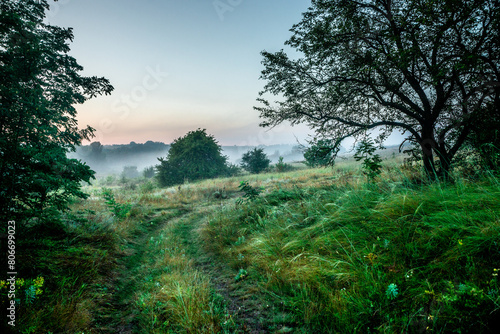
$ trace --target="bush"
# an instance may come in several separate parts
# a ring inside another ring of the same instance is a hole
[[[136,166],[126,166],[123,168],[122,175],[121,173],[122,178],[138,178],[140,175],[138,171]]]
[[[356,151],[354,157],[356,161],[363,160],[362,164],[363,172],[367,177],[369,181],[373,181],[375,177],[379,175],[381,172],[382,165],[381,164],[382,160],[378,154],[373,154],[376,150],[373,143],[372,139],[364,139],[360,144]]]

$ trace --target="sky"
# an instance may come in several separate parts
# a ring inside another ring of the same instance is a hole
[[[126,144],[132,141],[142,143],[150,140],[168,143],[192,130],[204,128],[222,145],[266,145],[304,142],[313,131],[304,126],[279,126],[272,130],[259,127],[259,113],[252,108],[258,105],[257,98],[265,83],[259,77],[263,67],[260,52],[286,50],[284,43],[291,36],[290,27],[301,20],[302,14],[310,5],[310,0],[61,0],[57,2],[49,1],[51,8],[46,20],[53,25],[73,28],[74,37],[70,54],[85,68],[81,75],[107,77],[115,89],[111,95],[94,98],[77,107],[79,126],[89,125],[96,129],[96,137],[91,141],[99,141],[103,144]]]

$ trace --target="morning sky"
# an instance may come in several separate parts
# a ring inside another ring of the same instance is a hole
[[[94,98],[77,107],[80,127],[89,124],[97,130],[94,140],[106,144],[124,144],[133,141],[140,143],[150,140],[169,143],[191,130],[204,127],[223,145],[265,145],[296,142],[296,137],[303,142],[311,131],[304,126],[295,127],[283,126],[271,131],[258,127],[259,115],[253,108],[257,104],[256,99],[264,84],[259,78],[262,68],[260,51],[277,51],[285,47],[284,43],[291,35],[289,29],[299,21],[310,4],[307,0],[61,0],[51,3],[51,10],[47,16],[48,22],[57,26],[74,28],[74,40],[71,44],[71,53],[84,68],[83,74],[89,76],[105,76],[116,89],[111,96]]]

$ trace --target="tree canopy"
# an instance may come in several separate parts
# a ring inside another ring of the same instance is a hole
[[[161,186],[169,186],[182,183],[188,180],[193,181],[202,179],[213,178],[229,174],[230,168],[227,164],[227,157],[222,155],[222,149],[213,136],[207,134],[205,129],[198,129],[195,131],[190,131],[183,137],[175,139],[171,146],[166,158],[159,158],[160,163],[157,167],[157,178]]]
[[[45,12],[49,7],[46,0],[30,1],[3,0],[0,4],[0,190],[3,199],[0,208],[0,215],[6,219],[40,217],[47,208],[64,209],[70,196],[86,197],[80,190],[80,181],[90,181],[94,174],[89,167],[77,160],[67,158],[66,153],[73,150],[85,139],[92,138],[94,129],[88,126],[82,129],[78,128],[75,105],[101,94],[110,94],[113,88],[107,79],[95,77],[84,77],[78,73],[84,69],[69,54],[69,44],[73,39],[72,29],[52,26],[44,22]]]
[[[299,56],[289,57],[283,50],[273,53],[264,51],[262,78],[267,82],[259,100],[262,104],[255,108],[263,119],[262,126],[274,126],[287,120],[293,124],[306,123],[316,131],[316,140],[332,140],[334,153],[338,152],[341,142],[348,137],[362,138],[368,130],[379,129],[379,140],[385,139],[394,129],[406,135],[406,139],[417,144],[421,152],[425,169],[430,174],[446,175],[455,154],[471,135],[478,115],[490,110],[498,110],[500,105],[499,35],[500,27],[500,4],[498,0],[448,0],[444,1],[424,0],[313,0],[309,10],[303,14],[303,19],[291,29],[293,36],[285,43],[297,52]],[[274,103],[269,101],[270,95],[278,98]]]
[[[242,160],[241,164],[242,168],[248,171],[248,172],[257,174],[263,171],[269,167],[271,161],[264,152],[264,148],[255,148],[247,152],[242,156]]]

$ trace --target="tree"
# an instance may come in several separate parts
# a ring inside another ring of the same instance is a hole
[[[40,217],[54,209],[66,209],[70,197],[75,196],[82,198],[86,196],[80,189],[81,180],[88,182],[94,176],[89,167],[80,161],[66,158],[66,153],[75,150],[75,146],[80,145],[83,139],[91,139],[94,129],[89,127],[78,129],[75,105],[83,103],[88,99],[100,94],[110,94],[113,88],[107,79],[94,77],[83,77],[78,73],[84,69],[68,53],[70,49],[68,44],[73,38],[72,29],[52,26],[44,22],[45,12],[49,7],[46,0],[28,1],[3,0],[0,4],[0,188],[2,200],[0,206],[0,214],[4,222],[11,219],[28,219],[32,217]]]
[[[242,168],[248,171],[248,172],[257,174],[263,171],[269,167],[271,161],[264,152],[263,148],[255,148],[247,152],[242,156],[242,160],[241,164]]]
[[[144,177],[145,178],[149,179],[154,177],[155,175],[155,168],[152,166],[145,168],[142,173]]]
[[[93,142],[89,145],[90,149],[90,151],[87,159],[91,162],[99,165],[103,164],[106,160],[106,155],[103,151],[104,146],[99,142],[97,141],[98,142]]]
[[[131,179],[140,177],[140,174],[136,166],[124,166],[121,175],[121,177],[125,179]]]
[[[500,9],[499,0],[441,1],[419,0],[313,0],[311,7],[303,16],[302,21],[292,27],[293,36],[285,43],[299,53],[292,59],[282,50],[275,53],[262,51],[264,68],[261,78],[267,81],[259,99],[262,104],[255,108],[263,119],[261,126],[274,126],[288,120],[293,124],[304,123],[315,129],[320,140],[332,140],[333,154],[337,154],[341,142],[348,137],[362,138],[368,130],[379,129],[379,143],[395,129],[407,135],[406,140],[417,143],[422,155],[424,168],[429,175],[447,176],[454,156],[472,132],[472,119],[488,105],[497,111],[500,107],[499,31]],[[272,104],[264,94],[277,95],[281,99]]]
[[[227,164],[227,157],[222,155],[222,149],[212,135],[207,134],[205,129],[198,129],[195,131],[190,131],[183,137],[178,138],[172,143],[166,158],[159,158],[160,164],[156,166],[157,172],[157,178],[161,186],[171,186],[176,184],[180,184],[187,180],[192,181],[228,175],[229,171]]]
[[[472,121],[471,137],[467,139],[467,144],[471,145],[479,155],[482,161],[481,165],[491,170],[500,171],[500,108],[496,108],[491,104],[480,112],[476,114]]]

